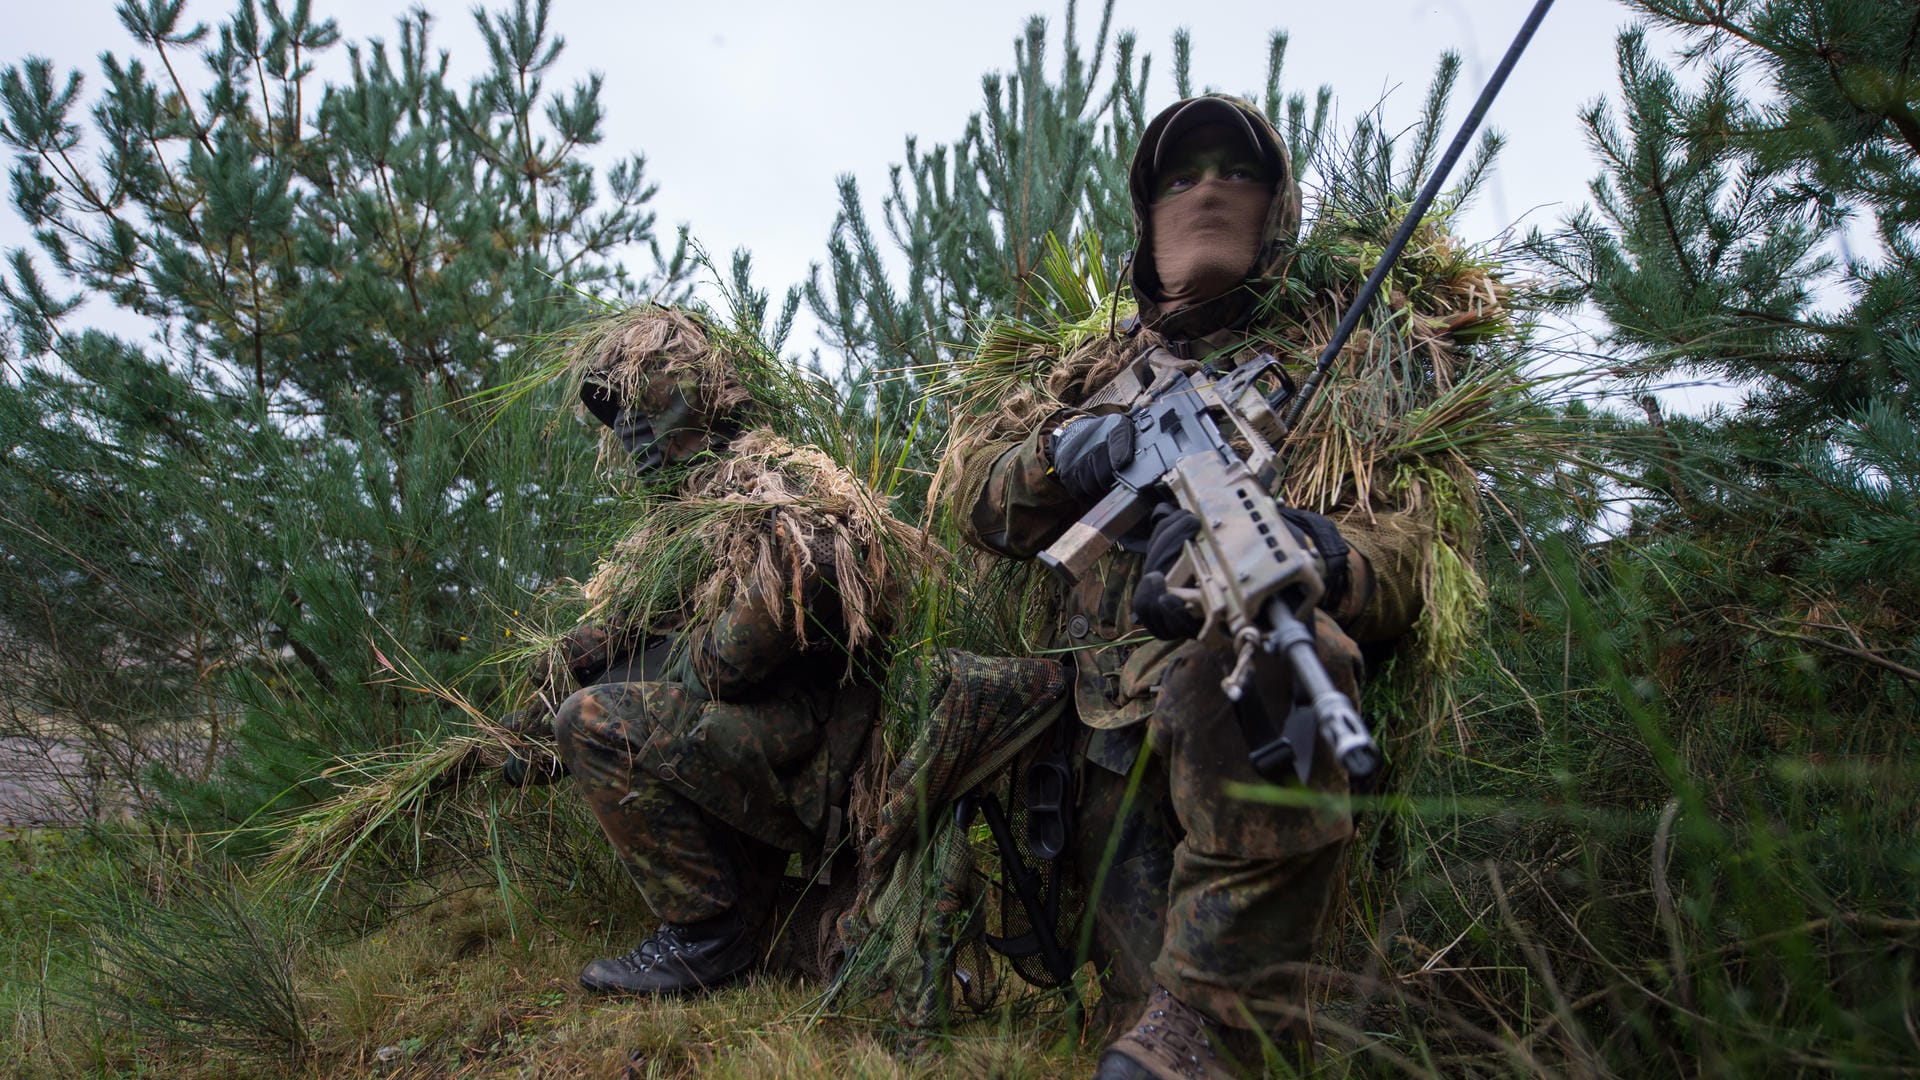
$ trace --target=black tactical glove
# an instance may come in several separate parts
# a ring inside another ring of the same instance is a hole
[[[1349,545],[1331,520],[1315,512],[1296,507],[1282,506],[1279,512],[1295,537],[1321,560],[1324,591],[1319,606],[1330,611],[1336,611],[1344,599],[1349,585]]]
[[[1132,609],[1135,620],[1158,639],[1177,640],[1196,636],[1204,625],[1203,620],[1192,612],[1183,601],[1168,592],[1166,574],[1178,560],[1186,542],[1199,535],[1199,521],[1193,514],[1170,503],[1162,503],[1153,511],[1153,527],[1145,558],[1143,574],[1133,596]]]
[[[657,461],[649,462],[645,456],[657,441],[650,417],[595,377],[582,382],[579,393],[585,408],[602,424],[613,431],[625,451],[634,457],[641,473],[658,465]]]
[[[1165,574],[1177,562],[1185,543],[1199,535],[1199,521],[1193,514],[1165,502],[1153,512],[1153,525],[1141,579],[1133,596],[1134,619],[1157,638],[1175,640],[1196,636],[1205,624],[1182,601],[1168,593]],[[1337,610],[1349,586],[1349,546],[1331,520],[1317,513],[1294,507],[1280,507],[1280,515],[1296,539],[1320,559],[1324,589],[1320,607]]]
[[[535,759],[524,756],[518,751],[513,751],[502,767],[501,776],[502,782],[511,787],[532,787],[545,786],[569,775],[567,767],[557,756],[545,751],[534,751]]]
[[[1134,431],[1128,416],[1115,414],[1097,417],[1085,416],[1069,419],[1050,435],[1049,455],[1061,483],[1076,498],[1091,501],[1104,497],[1112,488],[1116,471],[1131,461],[1134,453]]]
[[[533,709],[511,713],[501,719],[499,726],[526,738],[525,742],[511,750],[501,769],[501,781],[511,787],[546,786],[569,774],[566,766],[549,748],[552,738],[552,715],[544,710]]]

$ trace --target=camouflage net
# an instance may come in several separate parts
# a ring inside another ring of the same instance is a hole
[[[956,956],[980,927],[973,878],[975,854],[965,829],[954,825],[951,803],[999,774],[1018,753],[1054,723],[1065,705],[1068,683],[1060,663],[1043,659],[984,658],[953,649],[928,673],[918,702],[896,703],[926,716],[916,738],[895,763],[874,752],[855,787],[852,810],[860,844],[859,890],[853,907],[839,925],[847,956],[832,993],[891,1000],[898,1020],[913,1034],[936,1030],[949,1009]]]

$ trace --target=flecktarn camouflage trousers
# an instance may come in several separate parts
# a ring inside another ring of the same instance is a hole
[[[1109,993],[1144,998],[1148,986],[1143,967],[1175,996],[1230,1027],[1263,1029],[1279,1040],[1301,1037],[1306,997],[1306,972],[1352,832],[1346,773],[1322,746],[1307,783],[1312,805],[1278,805],[1234,793],[1269,784],[1252,769],[1245,737],[1220,684],[1233,658],[1192,644],[1174,655],[1163,675],[1147,738],[1153,755],[1132,798],[1123,798],[1124,779],[1091,764],[1081,806],[1079,857],[1090,873],[1098,866],[1101,848],[1119,856],[1096,903],[1096,927],[1110,971]],[[1358,648],[1325,613],[1317,612],[1315,629],[1320,656],[1335,684],[1356,701],[1361,662]],[[1163,877],[1165,842],[1151,835],[1157,828],[1173,831],[1170,873]]]
[[[814,832],[794,788],[809,789],[806,766],[815,755],[822,728],[816,697],[801,692],[744,703],[712,701],[680,682],[598,684],[576,693],[564,703],[554,723],[558,748],[580,791],[654,914],[664,921],[691,924],[738,907],[755,916],[770,905],[789,852],[803,850]]]

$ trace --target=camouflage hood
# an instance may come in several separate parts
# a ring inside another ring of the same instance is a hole
[[[1247,280],[1250,286],[1279,276],[1299,234],[1302,213],[1300,192],[1285,143],[1260,111],[1243,100],[1222,94],[1179,100],[1156,116],[1144,131],[1129,170],[1129,191],[1136,232],[1136,245],[1130,265],[1131,284],[1143,326],[1173,341],[1194,338],[1242,322],[1253,309],[1258,290],[1242,286],[1216,298],[1170,312],[1162,310],[1158,271],[1154,263],[1149,209],[1156,154],[1179,117],[1183,123],[1191,120],[1195,109],[1217,116],[1227,115],[1221,105],[1231,109],[1234,117],[1243,122],[1277,178],[1260,245]]]
[[[748,380],[754,375],[751,358],[743,355],[699,312],[643,303],[588,321],[572,329],[563,339],[564,377],[577,386],[581,407],[602,425],[603,463],[624,463],[631,449],[622,446],[618,434],[625,410],[631,408],[659,425],[659,448],[666,463],[686,462],[766,415]]]

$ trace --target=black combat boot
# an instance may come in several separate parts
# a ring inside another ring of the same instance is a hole
[[[738,909],[692,924],[667,923],[631,951],[620,957],[593,960],[582,972],[579,982],[589,992],[670,995],[715,988],[734,979],[751,967],[756,955],[756,928],[739,916]]]

